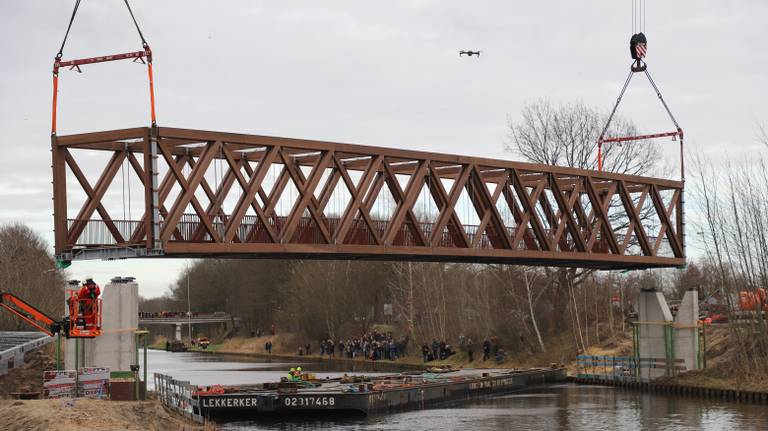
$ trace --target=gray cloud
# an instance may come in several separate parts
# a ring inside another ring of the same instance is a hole
[[[631,31],[629,1],[469,2],[454,1],[324,2],[133,0],[132,5],[155,54],[158,115],[161,125],[323,139],[494,157],[512,157],[502,152],[507,117],[516,118],[523,102],[545,97],[564,101],[580,99],[591,105],[609,109],[628,70],[627,43]],[[749,149],[755,142],[755,120],[768,118],[766,79],[768,60],[763,54],[768,1],[684,1],[648,3],[649,62],[651,70],[687,133],[691,149],[716,154]],[[0,67],[0,147],[0,222],[26,221],[52,241],[49,140],[51,63],[65,29],[72,2],[12,1],[0,2],[0,38],[6,41]],[[146,71],[138,65],[115,63],[86,67],[83,74],[61,73],[60,126],[62,134],[147,125]],[[138,38],[120,1],[83,1],[64,57],[89,56],[138,49]],[[185,262],[124,261],[75,263],[72,273],[133,274],[140,278],[143,295],[161,294]],[[649,133],[667,128],[669,123],[649,87],[638,79],[621,111]],[[480,60],[458,57],[458,49],[483,49]],[[96,160],[82,164],[95,172],[100,166]]]

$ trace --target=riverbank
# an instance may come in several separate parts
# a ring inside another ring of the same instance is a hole
[[[449,367],[454,368],[510,368],[547,367],[554,363],[559,364],[568,364],[570,360],[575,359],[575,352],[571,352],[567,347],[566,340],[555,339],[547,352],[532,353],[528,352],[520,352],[516,355],[509,354],[503,361],[498,362],[494,359],[482,361],[482,351],[475,351],[474,360],[470,363],[467,351],[459,351],[444,360],[424,362],[420,355],[411,355],[392,360],[374,360],[323,355],[300,355],[293,353],[298,350],[292,347],[295,343],[291,334],[273,336],[256,338],[246,337],[235,337],[220,344],[213,344],[206,350],[195,349],[191,351],[209,354],[222,354],[243,356],[261,359],[279,359],[287,362],[316,361],[355,365],[362,363],[379,365],[390,370],[423,370],[433,368]],[[272,340],[273,344],[272,353],[267,353],[264,346],[267,340]],[[152,347],[163,349],[164,343],[157,342]]]
[[[694,388],[752,393],[768,393],[768,368],[763,372],[747,374],[744,370],[733,365],[736,363],[734,343],[727,326],[712,326],[706,327],[706,344],[705,348],[706,368],[699,370],[689,371],[674,377],[661,377],[654,382],[657,386],[667,388],[675,386],[683,390]],[[588,347],[584,354],[600,356],[630,356],[632,352],[632,345],[631,334],[628,333],[608,341]],[[577,370],[574,361],[568,364],[569,373],[574,376]]]
[[[582,353],[576,350],[570,333],[554,337],[549,337],[546,341],[546,352],[521,351],[517,352],[509,352],[505,360],[498,363],[494,360],[480,361],[477,358],[482,356],[482,352],[475,351],[475,361],[469,362],[467,352],[460,351],[445,360],[424,363],[420,356],[412,355],[392,361],[385,360],[377,361],[313,355],[296,355],[298,342],[292,334],[281,334],[257,338],[245,337],[236,337],[217,344],[213,344],[206,350],[193,350],[208,354],[224,354],[251,357],[258,359],[275,359],[287,362],[314,361],[331,362],[339,364],[379,364],[384,371],[406,370],[422,370],[435,367],[470,368],[508,368],[545,367],[554,364],[564,364],[570,375],[575,376],[577,371],[576,355],[581,354],[601,356],[628,356],[632,354],[632,344],[631,331],[628,330],[588,346]],[[714,389],[729,389],[764,392],[768,392],[768,371],[763,375],[745,375],[743,371],[732,366],[734,359],[732,345],[726,326],[709,326],[707,330],[707,342],[706,351],[707,369],[688,372],[676,377],[662,380],[666,384],[673,384]],[[271,340],[273,344],[272,354],[268,354],[263,347],[267,340]]]
[[[123,430],[138,431],[206,431],[215,430],[213,426],[199,426],[165,410],[158,401],[129,402],[88,399],[66,399],[54,400],[0,400],[0,429],[34,431],[74,431],[78,430],[105,431]]]

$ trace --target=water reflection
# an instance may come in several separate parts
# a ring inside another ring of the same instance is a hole
[[[197,385],[244,385],[278,381],[282,377],[286,376],[289,369],[298,365],[322,378],[328,377],[332,378],[341,376],[345,373],[364,373],[374,375],[397,371],[393,368],[377,363],[375,367],[368,363],[363,362],[341,365],[327,362],[306,360],[301,362],[286,362],[280,359],[256,361],[255,359],[238,355],[215,355],[190,352],[169,353],[164,351],[148,350],[147,367],[149,375],[148,386],[150,390],[154,389],[152,374],[156,372],[170,375],[178,380],[188,381]]]

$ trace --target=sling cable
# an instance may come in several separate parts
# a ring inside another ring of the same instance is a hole
[[[680,171],[681,181],[685,181],[683,147],[684,133],[668,106],[656,84],[649,73],[645,59],[647,52],[647,39],[645,34],[646,24],[646,9],[645,0],[632,0],[632,35],[630,41],[630,52],[633,62],[630,68],[630,72],[618,97],[611,113],[598,139],[598,170],[603,171],[603,153],[602,148],[604,144],[671,137],[673,141],[679,139],[680,145]],[[646,135],[611,137],[606,136],[612,121],[632,78],[637,73],[644,73],[665,109],[676,130],[669,132]]]
[[[152,52],[149,45],[144,37],[142,32],[127,0],[123,0],[126,6],[138,33],[142,43],[142,50],[133,52],[108,55],[81,59],[69,60],[66,61],[62,59],[64,48],[73,23],[81,2],[81,0],[76,0],[74,7],[65,35],[58,52],[55,57],[53,67],[53,90],[51,136],[55,136],[57,128],[57,107],[58,79],[59,69],[67,67],[71,70],[81,73],[81,65],[120,60],[131,59],[135,62],[140,62],[148,65],[148,73],[150,97],[150,102],[151,122],[153,127],[156,126],[156,121],[154,87],[152,61]]]

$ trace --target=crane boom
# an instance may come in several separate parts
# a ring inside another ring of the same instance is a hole
[[[20,317],[41,331],[50,336],[54,335],[62,330],[62,325],[49,316],[45,313],[13,294],[3,291],[0,295],[0,306],[6,309]]]

